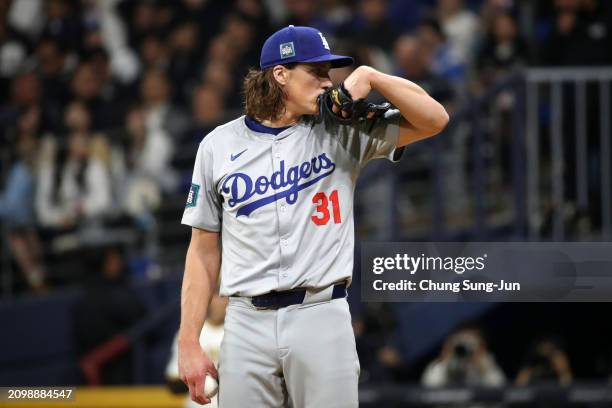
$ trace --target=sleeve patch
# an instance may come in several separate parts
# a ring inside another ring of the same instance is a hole
[[[200,185],[193,183],[192,182],[189,192],[186,205],[186,208],[195,207],[197,203],[199,193]]]

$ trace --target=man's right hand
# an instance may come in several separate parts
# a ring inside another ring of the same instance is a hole
[[[182,381],[188,386],[189,390],[190,399],[202,405],[212,402],[204,393],[204,382],[207,372],[218,381],[218,373],[216,368],[210,359],[202,349],[198,341],[179,342],[179,375]]]

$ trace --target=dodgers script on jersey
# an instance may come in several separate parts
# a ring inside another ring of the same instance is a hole
[[[372,159],[381,158],[397,161],[403,149],[396,150],[399,128],[400,112],[392,109],[381,118],[352,125],[341,125],[328,116],[314,117],[305,116],[295,125],[276,135],[256,132],[247,127],[244,116],[215,129],[200,142],[195,162],[192,184],[181,223],[197,228],[221,233],[222,250],[220,295],[225,296],[251,296],[296,288],[323,288],[344,280],[350,282],[352,276],[354,243],[353,196],[357,178],[362,167]]]

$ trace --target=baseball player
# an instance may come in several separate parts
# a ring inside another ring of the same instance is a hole
[[[179,371],[182,380],[188,385],[191,399],[203,404],[210,402],[203,392],[203,381],[207,374],[219,379],[219,407],[224,408],[264,407],[357,407],[359,365],[346,295],[352,277],[354,244],[353,193],[361,168],[374,158],[398,161],[405,145],[441,132],[449,118],[444,108],[415,83],[363,66],[356,68],[340,87],[333,87],[328,70],[350,65],[353,58],[332,54],[324,36],[316,28],[288,26],[271,35],[261,48],[260,69],[249,71],[244,84],[246,114],[213,130],[199,145],[192,181],[182,222],[192,227],[192,238],[187,252],[182,291],[181,325],[179,331]],[[218,371],[201,347],[198,339],[219,275],[221,295],[229,297]],[[362,100],[374,89],[398,109],[388,109],[388,105],[371,105]]]

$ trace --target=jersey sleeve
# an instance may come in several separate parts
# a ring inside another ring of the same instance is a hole
[[[383,117],[372,120],[367,120],[355,125],[339,125],[335,132],[340,143],[362,167],[373,159],[384,158],[394,162],[399,161],[403,153],[403,148],[396,148],[399,136],[401,114],[397,108],[386,112]],[[327,123],[336,123],[332,117]]]
[[[199,146],[195,161],[194,170],[185,208],[181,222],[183,224],[213,232],[219,232],[221,228],[221,221],[222,211],[220,198],[215,188],[215,184],[213,174],[213,156],[211,151],[207,147],[204,140]]]

